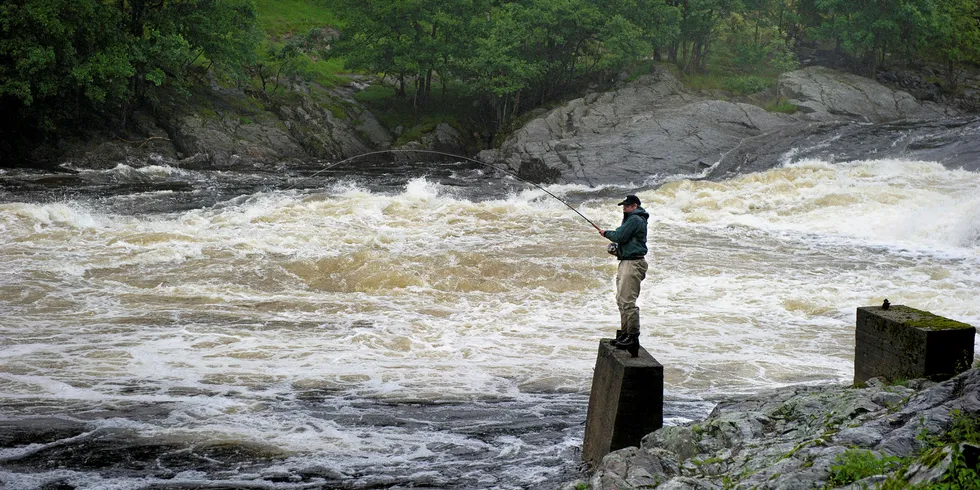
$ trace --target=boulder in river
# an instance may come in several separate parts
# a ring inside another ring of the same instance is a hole
[[[717,163],[723,155],[746,138],[758,135],[798,121],[794,116],[768,112],[754,105],[716,100],[705,100],[685,92],[679,81],[666,68],[656,67],[653,72],[615,91],[590,95],[569,102],[529,122],[510,136],[497,150],[486,150],[479,154],[484,161],[502,162],[525,177],[541,181],[572,182],[592,185],[613,183],[638,185],[656,178],[671,175],[695,175]]]

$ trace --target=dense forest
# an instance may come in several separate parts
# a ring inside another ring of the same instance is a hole
[[[766,79],[798,65],[801,53],[824,56],[868,76],[885,67],[939,66],[937,81],[947,93],[955,95],[963,68],[980,64],[980,3],[974,0],[281,0],[5,0],[0,6],[0,132],[0,153],[9,153],[12,146],[33,144],[85,127],[124,131],[134,110],[152,108],[163,94],[179,94],[196,86],[221,85],[271,97],[288,89],[289,81],[306,80],[326,85],[338,82],[340,73],[379,75],[391,88],[390,97],[410,101],[413,111],[427,112],[434,93],[462,93],[499,128],[516,115],[590,89],[600,89],[652,62],[668,62],[687,74],[718,72],[726,74],[731,87],[747,92],[766,88]]]

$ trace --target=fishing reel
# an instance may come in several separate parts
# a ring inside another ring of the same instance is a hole
[[[619,252],[619,244],[614,242],[610,243],[607,247],[607,252],[611,255],[618,256]]]

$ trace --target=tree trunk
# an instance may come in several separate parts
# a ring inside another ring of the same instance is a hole
[[[425,81],[425,90],[424,94],[423,103],[427,103],[430,97],[431,93],[431,87],[432,83],[433,71],[432,70],[428,70]]]

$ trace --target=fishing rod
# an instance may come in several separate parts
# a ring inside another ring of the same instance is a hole
[[[520,176],[514,171],[471,158],[446,152],[433,150],[415,149],[389,149],[369,152],[353,156],[329,165],[303,179],[311,179],[323,172],[340,165],[359,158],[374,155],[386,153],[394,153],[409,152],[433,154],[451,157],[468,161],[491,168],[495,170],[509,174],[516,178],[537,188],[563,204],[584,219],[597,230],[602,230],[594,222],[573,207],[565,201],[543,187]],[[293,189],[295,185],[289,185],[285,190]]]

